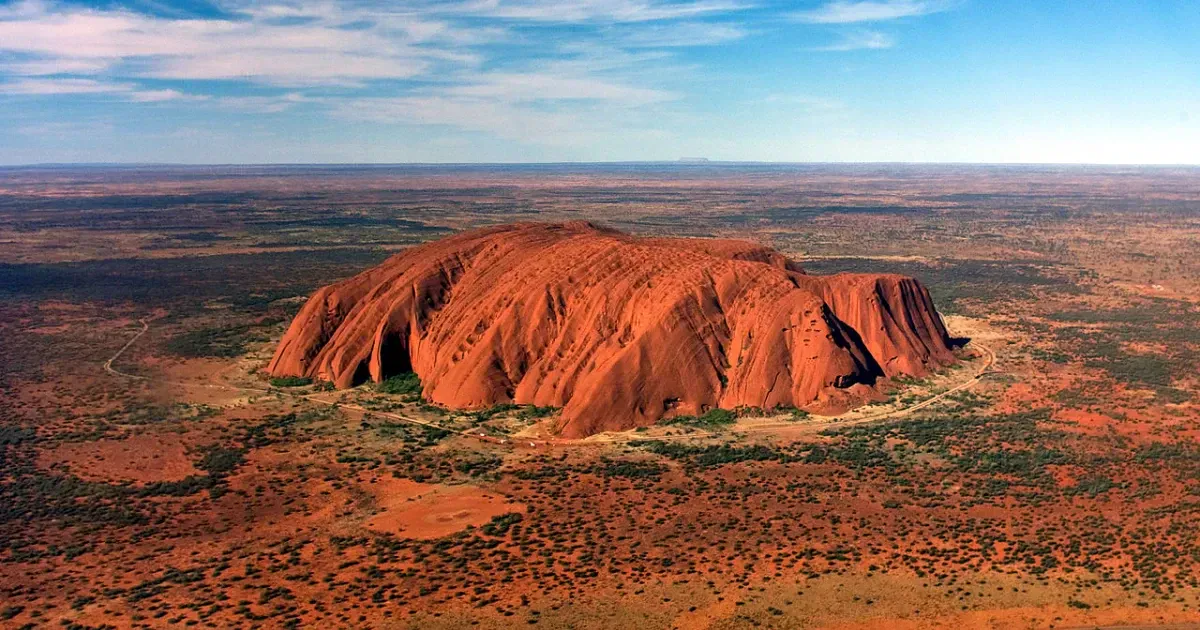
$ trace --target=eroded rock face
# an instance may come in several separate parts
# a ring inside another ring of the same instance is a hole
[[[291,324],[267,370],[273,375],[313,376],[344,387],[410,370],[420,375],[425,399],[454,408],[481,408],[504,402],[563,407],[558,426],[564,436],[576,437],[652,424],[665,416],[700,413],[709,408],[797,406],[813,409],[854,404],[878,377],[917,376],[953,360],[949,338],[926,289],[914,279],[896,275],[843,274],[812,277],[777,251],[741,241],[638,238],[585,223],[508,225],[467,232],[407,250],[372,269],[315,292]]]

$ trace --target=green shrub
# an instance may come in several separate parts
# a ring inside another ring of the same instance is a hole
[[[396,395],[420,395],[422,392],[422,386],[419,377],[415,373],[408,372],[391,376],[377,385],[376,389],[381,393]]]
[[[257,330],[248,324],[219,327],[212,327],[189,331],[173,337],[166,342],[165,347],[167,351],[178,356],[230,358],[244,354],[249,343],[265,341],[269,338],[261,330]]]
[[[510,528],[523,520],[523,515],[519,513],[513,512],[493,517],[488,523],[484,524],[481,528],[482,533],[489,536],[502,536],[506,534]]]
[[[244,458],[244,452],[240,449],[236,449],[220,447],[215,447],[208,450],[197,464],[198,468],[216,476],[227,474],[237,468],[242,462]]]
[[[305,377],[287,376],[283,377],[270,378],[270,384],[275,387],[298,387],[310,385],[313,382],[311,378]]]
[[[667,470],[664,466],[651,462],[627,460],[615,460],[604,458],[591,471],[602,476],[611,478],[615,477],[633,479],[639,479],[644,478],[657,480]]]
[[[706,428],[713,428],[730,425],[735,423],[737,418],[736,414],[732,411],[714,408],[700,416],[684,415],[677,416],[664,420],[661,424],[668,425],[676,425]]]
[[[550,406],[540,407],[535,405],[531,405],[521,409],[517,416],[521,420],[527,420],[541,418],[549,416],[556,412],[557,408]]]

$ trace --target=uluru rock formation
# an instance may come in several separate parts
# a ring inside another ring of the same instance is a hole
[[[275,376],[311,376],[344,387],[413,370],[421,379],[425,399],[454,408],[482,408],[505,402],[562,407],[558,428],[567,438],[649,425],[666,416],[701,413],[708,409],[844,406],[858,400],[878,377],[917,376],[953,360],[949,338],[926,289],[913,278],[887,274],[807,275],[800,266],[774,250],[739,240],[639,238],[585,223],[507,225],[471,231],[409,249],[360,274],[316,291],[294,319],[267,370]]]

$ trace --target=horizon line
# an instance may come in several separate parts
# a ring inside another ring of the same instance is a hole
[[[482,162],[213,162],[58,162],[6,163],[0,164],[0,169],[41,168],[119,168],[152,167],[184,168],[291,167],[487,167],[545,166],[664,165],[689,167],[753,165],[770,166],[981,166],[1094,167],[1178,167],[1191,168],[1200,167],[1200,163],[1174,162],[1034,162],[1002,161],[998,162],[978,161],[799,161],[730,160],[684,158],[673,160],[542,161]]]

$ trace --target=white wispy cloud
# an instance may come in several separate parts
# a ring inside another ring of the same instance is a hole
[[[322,104],[323,100],[309,97],[299,92],[290,92],[282,94],[265,96],[225,96],[212,99],[212,104],[219,108],[230,111],[259,114],[273,114],[287,111],[300,104],[309,103]]]
[[[635,48],[662,48],[696,46],[709,46],[739,40],[749,35],[750,31],[740,25],[699,22],[681,22],[681,23],[654,25],[630,32],[619,34],[614,33],[614,39],[622,45]]]
[[[16,61],[0,62],[0,73],[21,76],[38,76],[63,74],[84,75],[89,75],[101,73],[109,66],[109,61],[102,59],[86,59],[50,58]]]
[[[901,18],[919,16],[950,10],[956,3],[952,0],[835,0],[812,10],[791,13],[791,17],[799,21],[820,24],[840,24],[887,21]]]
[[[114,126],[110,121],[63,121],[59,122],[47,122],[18,126],[15,131],[23,135],[34,136],[41,138],[45,138],[49,136],[62,137],[78,137],[82,135],[93,136],[97,134],[105,134],[113,132]]]
[[[92,94],[127,92],[134,90],[133,84],[123,84],[77,78],[66,78],[64,79],[21,79],[0,84],[0,93],[26,95]]]
[[[431,95],[410,97],[380,97],[349,99],[336,103],[334,109],[336,114],[346,118],[384,123],[425,124],[443,125],[466,130],[494,132],[509,138],[530,138],[578,128],[583,121],[571,113],[536,111],[514,106],[510,103],[478,99],[455,98]]]
[[[664,135],[651,121],[637,117],[632,110],[608,102],[568,109],[534,107],[507,101],[430,95],[413,97],[348,99],[333,104],[334,115],[345,119],[393,125],[435,125],[468,132],[481,132],[516,142],[556,147],[592,146],[611,140],[615,133],[627,138],[639,138],[649,142]]]
[[[26,0],[0,6],[0,96],[86,98],[187,107],[193,104],[214,111],[275,115],[302,106],[340,118],[448,127],[522,141],[561,145],[602,140],[616,129],[652,137],[659,115],[683,95],[662,86],[691,69],[674,61],[681,47],[718,45],[748,37],[751,29],[733,20],[752,3],[748,0],[415,0],[396,4],[373,0],[220,0],[217,16],[195,17],[180,11],[141,12],[117,8],[88,8],[46,0]],[[243,89],[230,94],[229,81]],[[219,92],[205,86],[221,81]]]
[[[124,100],[147,103],[177,100],[206,100],[207,96],[187,94],[174,89],[142,89],[138,84],[106,81],[82,78],[23,78],[13,81],[0,83],[0,94],[25,95],[114,95]]]
[[[322,2],[313,4],[245,3],[229,7],[238,18],[185,19],[165,18],[123,10],[86,9],[31,0],[0,8],[0,52],[9,57],[0,63],[0,71],[18,76],[115,74],[125,79],[236,80],[289,87],[347,85],[376,80],[400,80],[432,76],[444,79],[448,72],[482,65],[487,58],[474,47],[500,42],[515,42],[534,58],[544,51],[537,40],[517,38],[503,26],[473,22],[467,27],[446,16],[501,16],[511,20],[538,23],[548,21],[655,22],[601,33],[623,48],[664,48],[718,44],[746,36],[746,29],[730,24],[667,22],[693,16],[736,11],[747,5],[729,0],[670,2],[643,0],[596,0],[442,3],[398,9],[372,4]]]
[[[372,24],[371,28],[353,28],[362,15],[329,7],[323,12],[308,10],[295,14],[307,19],[298,23],[277,20],[278,10],[247,14],[251,19],[166,19],[125,11],[104,11],[62,7],[37,3],[23,3],[21,9],[0,13],[0,51],[28,57],[8,65],[10,71],[31,74],[120,72],[128,76],[173,79],[230,79],[289,85],[344,84],[360,80],[409,78],[427,72],[438,62],[477,63],[478,57],[467,52],[427,45],[441,37],[457,38],[456,30],[439,23],[425,23],[411,15],[402,28]]]
[[[836,52],[858,50],[871,50],[892,48],[896,43],[893,37],[884,33],[873,31],[858,31],[843,34],[841,40],[830,45],[812,48],[816,51]]]
[[[129,93],[129,100],[136,102],[142,102],[146,103],[157,102],[187,100],[208,100],[208,96],[198,95],[192,95],[173,89],[158,89],[154,90],[136,90]]]
[[[507,101],[566,100],[596,100],[611,101],[634,105],[659,102],[674,99],[675,95],[665,91],[631,86],[607,81],[594,77],[583,78],[550,74],[528,73],[492,73],[480,76],[472,82],[443,89],[442,93],[448,95],[481,98],[492,98]]]
[[[546,22],[573,22],[606,21],[632,23],[678,19],[738,11],[751,7],[752,3],[735,0],[700,0],[688,2],[674,2],[655,0],[476,0],[462,3],[443,4],[441,10],[448,13],[468,14],[518,20],[526,20]]]

